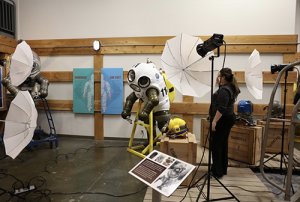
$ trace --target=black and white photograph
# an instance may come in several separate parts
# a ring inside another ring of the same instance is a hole
[[[191,166],[183,162],[177,161],[176,161],[167,169],[153,182],[152,186],[165,194],[163,195],[169,196],[181,183],[186,176],[187,178],[187,174],[193,169],[193,166]]]

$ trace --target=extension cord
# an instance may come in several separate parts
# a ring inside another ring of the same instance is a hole
[[[35,189],[35,186],[33,185],[31,185],[28,187],[17,189],[15,190],[14,194],[20,194],[26,192],[31,191]]]

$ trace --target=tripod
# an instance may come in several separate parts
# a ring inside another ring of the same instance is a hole
[[[274,155],[267,159],[264,163],[265,163],[274,158],[278,155],[280,154],[280,168],[279,170],[280,174],[283,174],[283,162],[287,168],[286,161],[287,157],[286,156],[284,153],[284,141],[285,127],[285,123],[283,120],[282,124],[281,137],[281,148],[280,152]],[[288,72],[290,70],[285,71],[284,88],[284,100],[282,113],[282,118],[285,119],[286,109],[286,100],[287,86],[286,88],[287,82]],[[269,110],[271,110],[270,108]]]
[[[204,181],[200,188],[197,186],[199,190],[199,193],[196,201],[199,201],[200,197],[201,194],[205,195],[204,194],[203,190],[206,183],[207,183],[207,190],[206,201],[215,201],[222,200],[235,199],[238,201],[239,201],[230,191],[224,184],[220,182],[220,180],[213,175],[211,168],[211,164],[212,144],[211,138],[212,130],[212,118],[210,118],[209,133],[209,148],[208,167],[208,171],[197,181],[202,181],[200,180],[204,179]],[[216,181],[231,195],[230,197],[226,197],[215,199],[210,200],[210,183],[211,177],[215,178]],[[211,102],[213,99],[213,90],[214,78],[213,73],[214,75],[214,58],[220,56],[220,48],[218,47],[217,51],[217,55],[210,56],[209,60],[211,60]]]

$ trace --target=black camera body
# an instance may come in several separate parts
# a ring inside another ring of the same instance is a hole
[[[274,74],[276,72],[280,72],[283,68],[287,66],[287,64],[280,64],[278,65],[271,65],[271,73]],[[293,71],[293,67],[291,68],[289,68],[288,71]]]

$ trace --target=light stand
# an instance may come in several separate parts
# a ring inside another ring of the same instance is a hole
[[[281,148],[280,152],[274,155],[267,159],[264,163],[265,163],[274,158],[278,155],[280,154],[280,174],[283,174],[283,162],[287,168],[286,162],[284,158],[286,158],[287,160],[286,154],[285,156],[283,149],[284,151],[284,142],[285,126],[285,122],[282,122],[281,140]],[[281,118],[285,119],[286,109],[286,103],[287,83],[288,71],[285,71],[284,88],[284,96],[283,111],[283,117]],[[271,110],[270,108],[269,110]]]
[[[229,191],[231,190],[227,189],[225,185],[217,178],[212,174],[211,168],[211,164],[212,144],[211,138],[212,130],[212,118],[210,118],[209,133],[209,147],[208,166],[208,172],[203,175],[198,181],[202,181],[200,180],[204,179],[204,181],[200,188],[197,186],[198,190],[199,188],[199,193],[196,201],[199,201],[201,193],[202,194],[204,194],[203,190],[206,183],[207,183],[207,192],[206,201],[216,201],[221,200],[236,199],[236,201],[240,201]],[[216,181],[231,195],[230,197],[226,197],[215,199],[210,200],[210,183],[211,177],[215,178]],[[210,56],[209,60],[211,60],[211,102],[213,98],[214,74],[214,58],[220,56],[220,48],[218,45],[217,50],[217,55]]]

